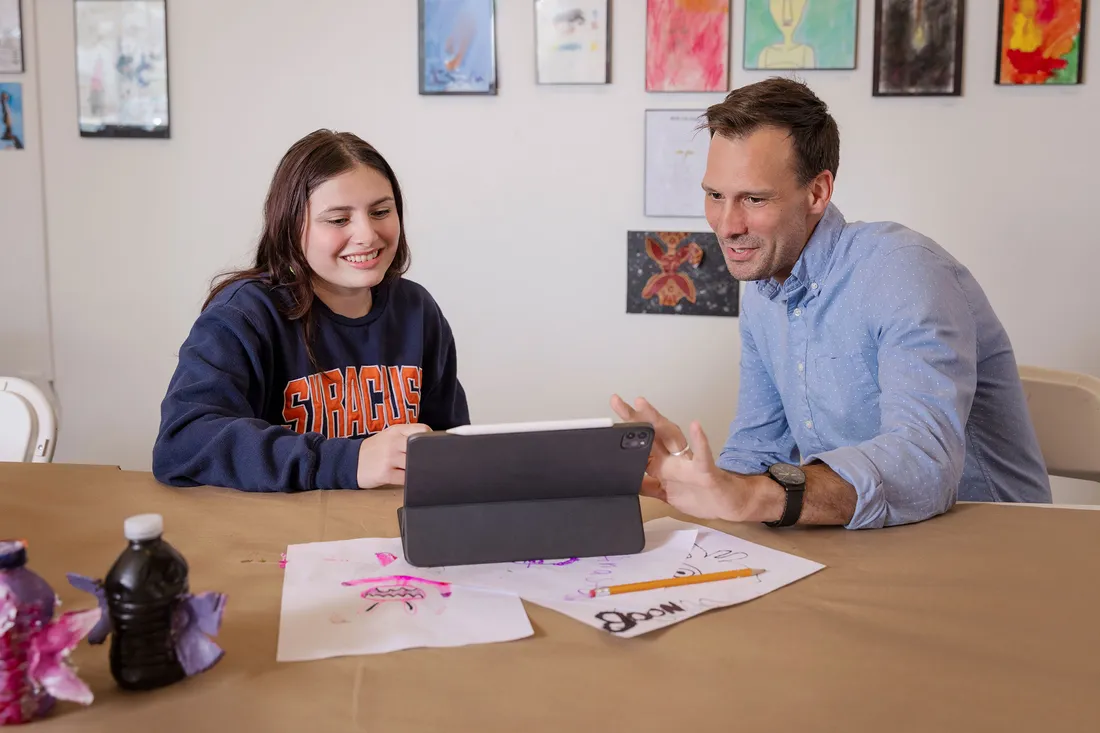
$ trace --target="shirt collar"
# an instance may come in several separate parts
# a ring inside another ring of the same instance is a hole
[[[799,287],[821,280],[827,272],[836,243],[839,239],[846,225],[844,217],[836,206],[830,202],[815,228],[794,267],[791,275],[782,286],[771,277],[756,282],[760,291],[766,297],[772,299],[782,290],[790,292]]]

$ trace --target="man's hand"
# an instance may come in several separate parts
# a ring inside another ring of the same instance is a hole
[[[398,424],[388,428],[363,440],[360,445],[357,478],[359,488],[370,489],[388,485],[403,485],[406,465],[406,449],[408,437],[417,433],[430,432],[430,427],[422,424]]]
[[[730,521],[775,520],[782,514],[783,498],[776,483],[767,478],[741,476],[724,471],[716,466],[705,432],[697,421],[691,424],[689,440],[677,425],[665,417],[643,398],[638,398],[632,407],[615,394],[611,401],[612,409],[625,421],[639,421],[653,424],[656,436],[640,494],[663,500],[677,510],[700,519],[722,519]]]

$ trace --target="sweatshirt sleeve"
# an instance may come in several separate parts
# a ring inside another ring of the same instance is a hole
[[[418,420],[433,430],[445,430],[470,423],[470,419],[466,395],[457,375],[457,349],[450,326],[437,305],[431,300],[431,307],[426,310],[424,362],[423,366],[424,380],[421,398],[421,410]]]
[[[271,343],[244,312],[224,303],[208,308],[197,320],[180,351],[178,364],[161,407],[161,426],[153,449],[152,466],[155,477],[164,484],[182,487],[210,485],[260,492],[287,492],[317,489],[357,488],[358,439],[327,438],[317,433],[298,434],[286,426],[273,425],[257,417],[265,396],[272,387],[269,383],[272,368]]]

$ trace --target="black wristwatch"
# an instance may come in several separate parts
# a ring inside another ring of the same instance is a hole
[[[796,524],[801,515],[806,479],[804,472],[796,466],[788,464],[780,463],[770,466],[766,474],[780,484],[785,490],[785,501],[784,510],[780,519],[773,522],[763,522],[769,527],[784,527]]]

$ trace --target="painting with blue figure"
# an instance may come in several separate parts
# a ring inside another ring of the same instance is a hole
[[[24,149],[23,124],[23,108],[22,85],[18,83],[0,83],[0,150]]]
[[[420,0],[420,94],[496,94],[497,85],[494,18],[495,14],[494,0]]]

